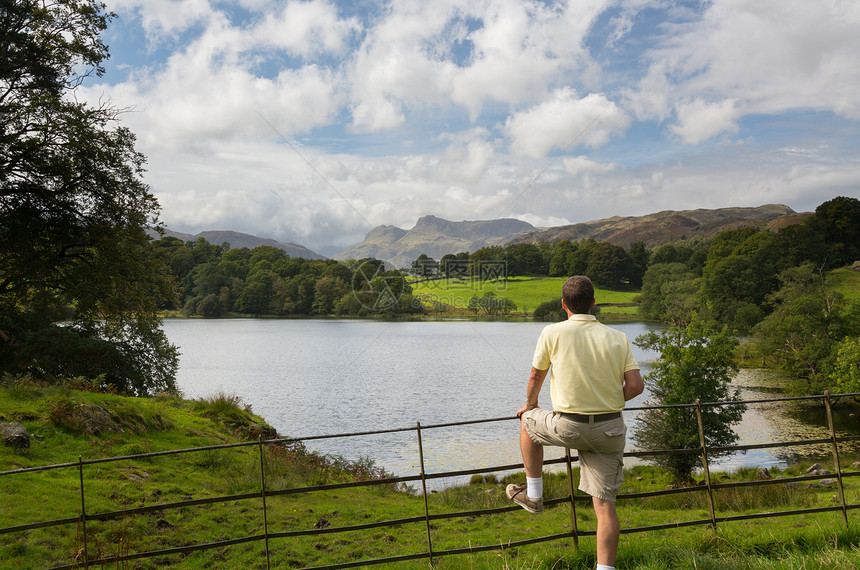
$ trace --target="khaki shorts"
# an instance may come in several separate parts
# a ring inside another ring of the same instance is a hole
[[[521,417],[523,426],[530,437],[535,444],[565,447],[579,450],[579,462],[581,466],[579,489],[592,496],[602,500],[615,501],[623,479],[622,461],[625,444],[626,427],[622,418],[600,421],[595,423],[574,421],[565,417],[558,412],[536,408],[526,411]]]

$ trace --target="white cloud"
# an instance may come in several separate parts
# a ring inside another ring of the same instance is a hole
[[[428,212],[451,219],[489,219],[508,215],[546,226],[671,209],[787,202],[812,206],[838,193],[856,196],[860,103],[860,4],[852,1],[730,0],[678,4],[669,0],[578,0],[574,2],[505,0],[382,0],[352,4],[345,0],[116,0],[111,7],[122,15],[110,45],[116,64],[102,83],[80,90],[79,97],[94,102],[109,96],[119,107],[134,107],[122,120],[138,135],[139,149],[149,157],[146,179],[162,203],[165,222],[175,230],[233,229],[312,246],[355,243],[374,225],[393,224],[407,228]],[[802,113],[835,112],[845,119],[820,128]],[[123,44],[122,26],[147,39],[149,51]],[[772,116],[771,130],[755,128]],[[586,157],[582,145],[601,150]],[[724,145],[703,145],[714,138],[724,139]],[[558,162],[545,157],[559,150]]]
[[[678,124],[672,127],[672,131],[681,137],[682,141],[689,144],[696,144],[709,139],[718,134],[725,132],[733,133],[738,131],[736,120],[743,114],[736,107],[736,101],[730,99],[717,103],[709,103],[699,98],[689,103],[679,104],[677,110]]]
[[[574,91],[566,88],[556,91],[550,99],[525,111],[512,115],[506,120],[505,127],[510,139],[512,152],[533,158],[543,158],[554,148],[563,149],[582,144],[597,147],[607,143],[611,136],[621,133],[630,126],[630,120],[618,106],[606,99],[604,95],[592,94],[580,99]]]
[[[204,24],[221,19],[220,13],[214,9],[209,0],[114,0],[109,3],[109,8],[116,11],[122,18],[134,13],[138,15],[143,29],[152,47],[156,47],[159,42],[167,38],[174,39],[187,30],[194,26]]]
[[[645,54],[651,69],[641,81],[637,92],[631,96],[631,107],[642,118],[665,118],[675,109],[680,123],[674,130],[692,145],[732,128],[730,124],[744,114],[774,114],[802,108],[828,110],[853,119],[860,118],[860,5],[850,0],[836,0],[829,2],[809,2],[805,0],[716,0],[707,4],[703,16],[688,23],[668,27],[661,46]],[[696,117],[703,118],[709,126],[698,130],[691,122]]]
[[[351,36],[361,31],[361,26],[355,18],[339,19],[337,11],[337,7],[328,1],[293,1],[285,3],[281,9],[268,13],[263,22],[256,27],[250,35],[255,42],[275,48],[282,48],[293,54],[308,57],[320,53],[341,53],[346,49]]]
[[[610,163],[602,163],[594,161],[585,156],[580,155],[576,157],[565,158],[562,162],[567,173],[573,176],[581,174],[597,174],[609,172],[615,169],[617,165]]]
[[[450,140],[450,144],[439,153],[408,157],[403,163],[404,171],[407,175],[417,180],[421,179],[443,183],[464,184],[477,184],[483,179],[495,156],[494,144],[487,140],[489,133],[483,127],[464,132],[445,135],[439,138]]]

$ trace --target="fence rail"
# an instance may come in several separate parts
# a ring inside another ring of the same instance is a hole
[[[566,465],[570,487],[568,496],[544,501],[545,506],[568,504],[571,510],[571,531],[498,544],[439,550],[433,548],[431,529],[432,521],[496,514],[520,510],[517,505],[449,513],[431,513],[428,502],[427,480],[509,471],[522,468],[522,463],[435,473],[425,472],[422,432],[435,429],[514,420],[510,417],[425,425],[418,422],[415,427],[293,438],[283,438],[189,448],[85,460],[81,456],[74,462],[25,468],[0,472],[0,477],[74,468],[78,470],[81,508],[77,516],[0,528],[0,536],[58,526],[77,525],[82,537],[83,546],[81,559],[69,564],[54,566],[52,570],[68,569],[180,554],[253,542],[265,542],[266,568],[270,567],[270,540],[361,531],[410,524],[424,523],[428,549],[423,552],[310,567],[304,570],[347,568],[424,559],[431,563],[439,557],[500,550],[570,538],[577,547],[579,537],[596,535],[596,531],[580,531],[577,524],[576,503],[591,500],[588,496],[574,494],[572,464],[578,460],[566,450],[565,457],[544,461],[545,465]],[[691,408],[696,411],[700,445],[696,448],[625,452],[625,457],[646,458],[669,454],[701,454],[705,486],[666,489],[658,491],[618,494],[619,501],[689,493],[707,493],[709,518],[621,529],[622,534],[627,534],[705,525],[716,528],[718,524],[747,520],[815,513],[841,512],[844,524],[848,524],[848,511],[860,508],[860,504],[847,504],[844,491],[844,479],[860,476],[860,471],[845,472],[841,469],[839,444],[860,440],[860,436],[836,436],[832,414],[832,398],[857,397],[860,393],[830,395],[827,391],[822,395],[742,401],[746,404],[811,401],[820,400],[825,409],[828,421],[829,437],[812,439],[708,448],[703,433],[702,408],[738,404],[739,402],[696,402],[692,404],[627,408],[627,412],[666,408]],[[89,466],[209,451],[254,447],[259,447],[260,489],[254,492],[162,503],[116,511],[87,513],[84,468]],[[418,474],[369,480],[281,489],[266,488],[264,450],[266,446],[279,446],[325,439],[388,434],[414,431],[418,442],[420,469]],[[89,557],[86,522],[122,519],[131,516],[186,507],[258,499],[262,508],[262,534],[107,557]],[[272,497],[362,487],[421,482],[424,512],[421,516],[334,527],[275,532],[269,532],[267,499]],[[710,475],[709,454],[830,444],[835,470],[832,474],[813,474],[791,478],[724,483],[714,482]],[[714,491],[735,488],[792,484],[825,479],[836,478],[839,505],[730,516],[716,516]]]

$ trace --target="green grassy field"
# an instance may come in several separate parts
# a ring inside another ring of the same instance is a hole
[[[78,516],[81,507],[78,455],[85,460],[240,441],[266,431],[265,422],[228,395],[197,402],[169,397],[138,399],[82,391],[69,387],[45,387],[6,378],[0,388],[1,421],[21,421],[32,435],[32,447],[21,451],[0,446],[0,471],[68,462],[64,469],[0,476],[0,528]],[[108,521],[87,521],[89,557],[112,556],[262,535],[264,521],[260,496],[221,503],[158,508],[166,503],[260,492],[260,449],[255,445],[89,465],[84,468],[87,513],[120,512],[149,505],[153,510]],[[298,568],[426,552],[428,547],[423,496],[384,485],[276,495],[300,487],[364,480],[379,474],[369,462],[337,462],[294,448],[266,448],[263,459],[268,496],[266,514],[269,533],[295,533],[270,539],[272,568]],[[704,525],[622,535],[618,569],[845,568],[860,566],[856,511],[849,511],[851,526],[846,528],[838,512],[721,523],[716,531]],[[522,541],[571,531],[570,509],[566,503],[550,507],[539,517],[511,507],[504,495],[504,483],[523,479],[521,474],[502,478],[475,475],[471,485],[452,487],[427,496],[431,515],[466,512],[466,516],[429,522],[433,552]],[[594,568],[594,537],[583,536],[576,552],[568,539],[485,552],[445,556],[436,561],[436,569],[507,569]],[[41,568],[81,561],[82,528],[75,524],[0,534],[0,568]],[[717,516],[834,506],[835,488],[803,485],[741,488],[716,492]],[[707,495],[700,493],[622,500],[618,506],[624,529],[708,519]],[[258,541],[114,564],[108,567],[139,568],[266,568],[264,542]],[[671,484],[667,474],[643,464],[627,471],[622,494],[662,490]],[[75,410],[96,405],[121,429],[89,434]],[[568,497],[569,487],[565,474],[546,474],[545,499]],[[594,532],[595,518],[587,502],[577,502],[577,525],[581,532]],[[305,536],[305,532],[367,523],[365,530]],[[737,481],[755,479],[755,469],[714,475],[716,479]],[[428,567],[426,558],[371,567],[405,569]],[[848,503],[860,501],[854,479],[846,479]],[[392,526],[372,526],[378,522],[412,518],[416,520]],[[799,475],[804,465],[771,474]],[[503,509],[494,514],[471,514],[482,509]]]
[[[467,310],[470,297],[476,295],[480,297],[489,291],[516,302],[518,314],[532,313],[539,304],[561,298],[561,287],[567,278],[561,277],[514,277],[506,280],[482,281],[467,279],[444,279],[411,283],[414,294],[422,297],[428,305],[436,301],[460,310]],[[632,303],[639,291],[628,291],[624,292],[596,289],[595,294],[597,304],[623,304]],[[635,317],[637,309],[635,306],[603,306],[600,311],[602,316],[618,315],[624,317]]]
[[[860,301],[860,271],[848,267],[844,267],[830,272],[827,276],[827,287],[832,290],[841,293],[849,302],[854,301]]]

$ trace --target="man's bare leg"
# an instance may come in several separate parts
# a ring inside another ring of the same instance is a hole
[[[542,477],[542,470],[544,455],[543,446],[538,444],[534,443],[521,423],[520,445],[526,476],[530,478],[538,478]]]
[[[592,496],[595,513],[597,518],[596,546],[597,556],[597,563],[603,565],[613,567],[615,563],[617,554],[620,532],[620,526],[617,514],[615,502],[602,500]]]

